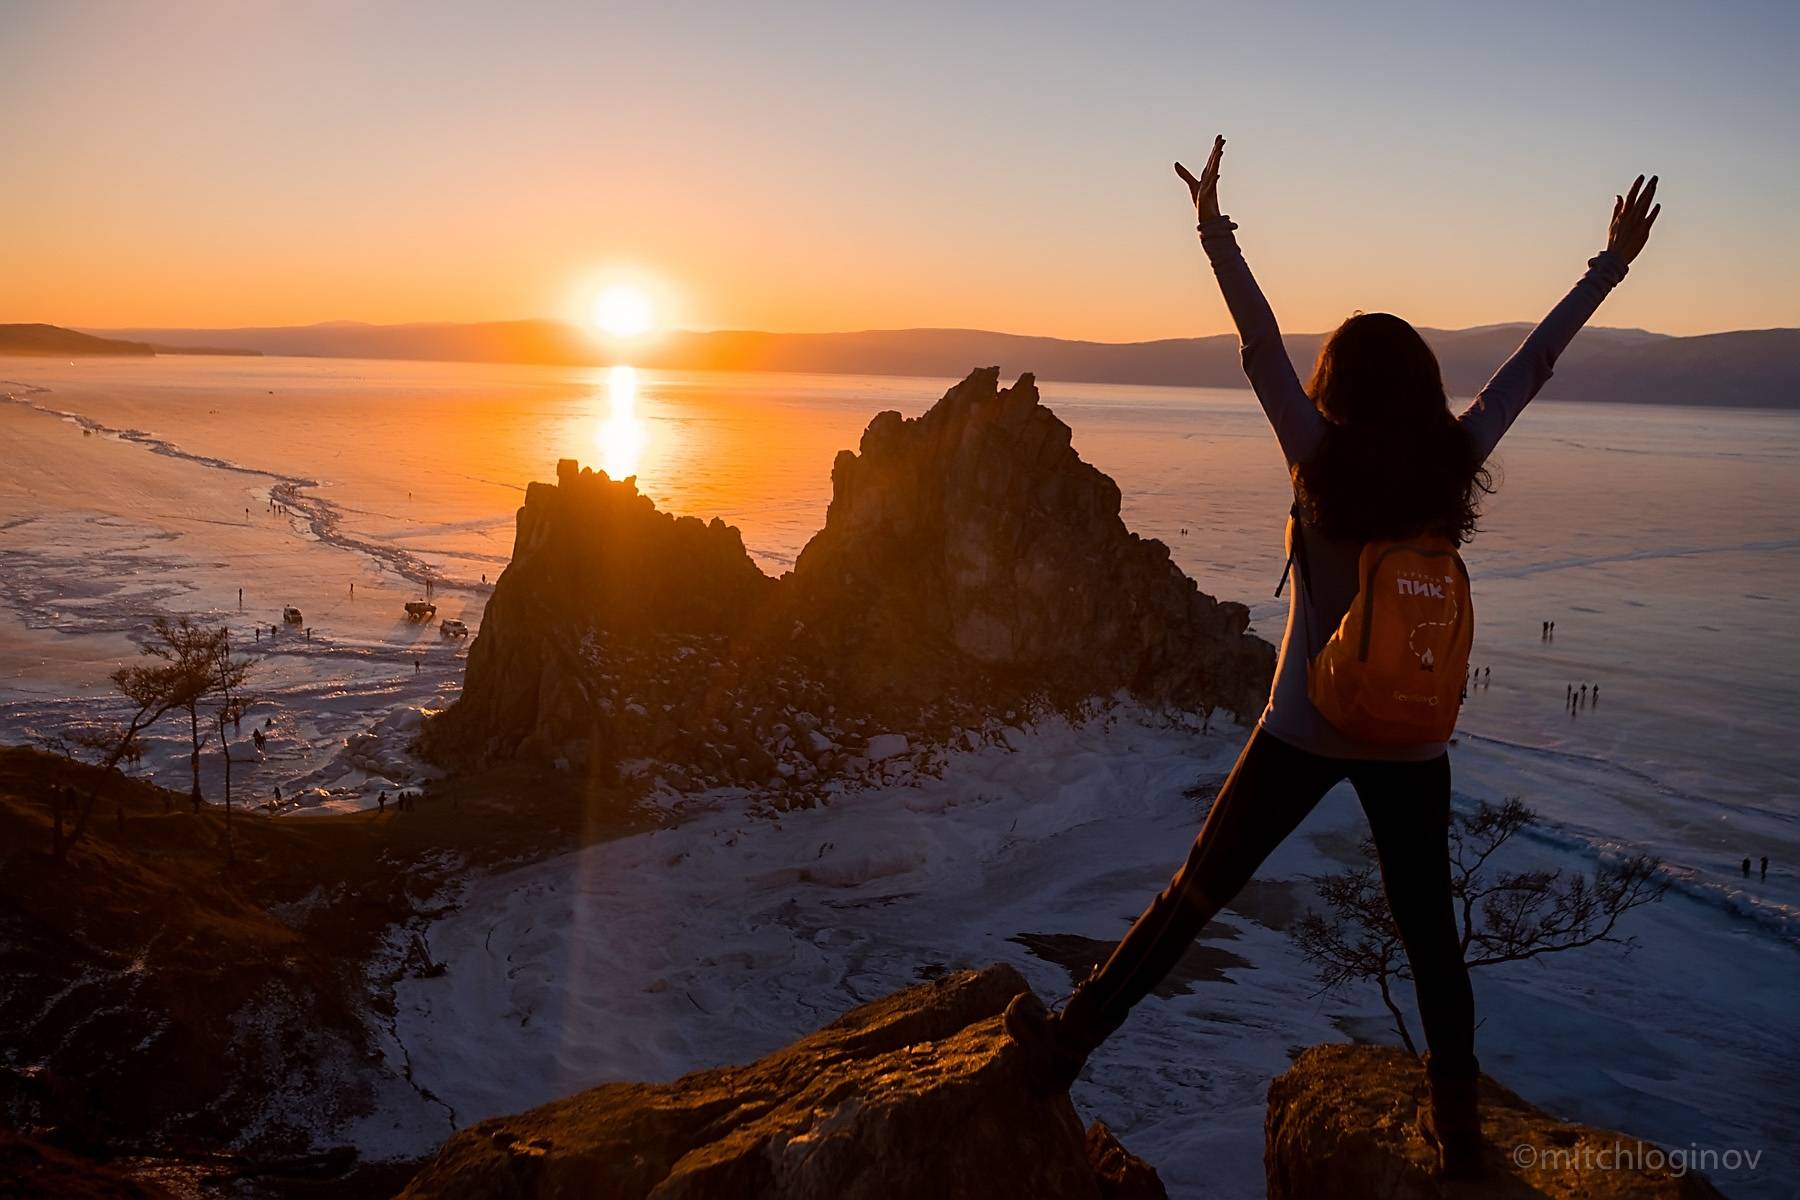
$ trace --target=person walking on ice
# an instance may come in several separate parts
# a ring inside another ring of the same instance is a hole
[[[1208,921],[1235,896],[1332,787],[1347,779],[1354,786],[1370,825],[1393,918],[1406,953],[1429,1052],[1419,1130],[1449,1177],[1481,1173],[1474,1002],[1453,908],[1448,848],[1451,771],[1447,748],[1458,707],[1456,666],[1469,665],[1468,584],[1457,548],[1476,532],[1480,500],[1494,488],[1484,463],[1550,375],[1556,361],[1643,249],[1657,215],[1655,179],[1639,181],[1615,201],[1605,249],[1460,415],[1452,414],[1438,361],[1415,327],[1388,313],[1356,313],[1326,338],[1308,385],[1297,378],[1273,313],[1235,241],[1236,225],[1218,205],[1222,136],[1198,178],[1176,164],[1198,212],[1200,238],[1240,337],[1244,368],[1284,457],[1295,495],[1286,534],[1293,586],[1270,698],[1180,867],[1117,944],[1055,1011],[1026,991],[1009,1003],[1003,1023],[1051,1087],[1072,1084],[1089,1057],[1172,970]],[[1344,628],[1368,630],[1370,651],[1359,657]],[[1359,592],[1364,578],[1385,600],[1378,605]],[[1428,638],[1429,662],[1416,646]]]

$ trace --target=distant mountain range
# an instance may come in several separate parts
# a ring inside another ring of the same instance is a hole
[[[147,329],[91,331],[125,345],[148,345],[159,351],[606,366],[623,360],[645,368],[876,374],[960,378],[973,366],[1000,364],[1006,372],[1032,371],[1046,380],[1213,387],[1243,386],[1234,335],[1127,343],[1101,343],[958,329],[924,329],[805,334],[728,331],[671,333],[627,354],[610,351],[576,326],[546,319],[508,322],[371,325],[351,322],[237,329]],[[1565,355],[1544,395],[1557,399],[1779,408],[1800,408],[1800,329],[1753,330],[1684,337],[1597,326],[1584,331]],[[1421,330],[1438,355],[1452,394],[1472,395],[1530,329],[1522,323],[1457,330]],[[1303,374],[1316,356],[1322,333],[1287,336],[1291,356]],[[7,330],[48,330],[50,326],[0,326],[0,353]],[[144,353],[140,350],[94,350],[98,353]]]

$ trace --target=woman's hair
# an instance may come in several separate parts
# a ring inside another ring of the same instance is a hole
[[[1481,497],[1494,491],[1490,474],[1477,457],[1474,443],[1451,413],[1437,359],[1420,334],[1403,319],[1384,313],[1354,314],[1325,340],[1306,391],[1329,425],[1316,451],[1292,469],[1300,517],[1329,537],[1360,541],[1396,539],[1436,533],[1462,543],[1476,532]]]

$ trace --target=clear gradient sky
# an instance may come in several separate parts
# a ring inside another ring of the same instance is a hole
[[[809,331],[949,325],[1111,340],[1206,334],[1226,329],[1170,160],[1200,164],[1215,129],[1229,137],[1221,197],[1287,328],[1322,330],[1355,309],[1386,309],[1439,328],[1536,318],[1600,248],[1612,196],[1639,170],[1660,171],[1666,210],[1630,284],[1609,300],[1599,322],[1681,333],[1800,324],[1800,2],[1758,2],[973,4],[969,3],[100,3],[0,0],[0,319],[92,328],[577,317],[601,284],[628,277],[654,289],[666,321],[685,326]]]

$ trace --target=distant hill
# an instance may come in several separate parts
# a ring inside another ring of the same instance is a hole
[[[56,357],[101,355],[114,356],[150,356],[155,352],[147,343],[96,336],[48,324],[0,324],[0,355],[16,355]]]
[[[0,324],[0,355],[59,357],[94,356],[152,356],[158,354],[256,356],[262,354],[261,350],[239,347],[226,348],[188,343],[172,345],[122,339],[86,333],[48,324]]]
[[[673,333],[623,357],[612,354],[575,326],[547,319],[505,322],[383,325],[337,322],[310,326],[196,330],[147,329],[106,332],[175,348],[196,347],[304,356],[586,365],[625,361],[648,368],[876,374],[960,378],[973,366],[999,364],[1008,372],[1032,371],[1046,380],[1213,387],[1244,385],[1234,335],[1128,343],[1103,343],[960,329],[922,329],[803,334],[730,331]],[[1677,337],[1636,330],[1596,327],[1585,330],[1565,355],[1545,395],[1551,398],[1774,408],[1800,408],[1800,328]],[[1439,357],[1453,394],[1472,395],[1529,330],[1526,324],[1500,324],[1460,330],[1422,330]],[[1323,334],[1299,334],[1286,337],[1291,356],[1303,375],[1315,357]]]

